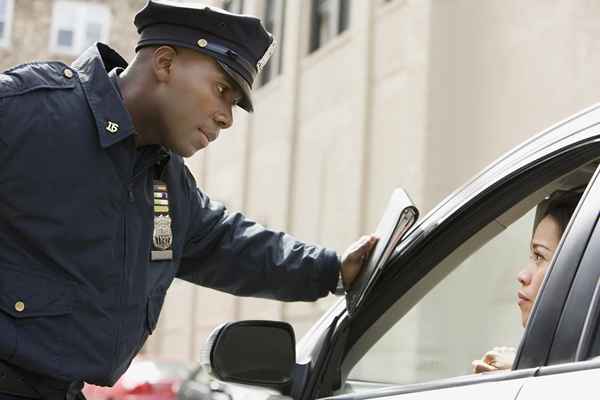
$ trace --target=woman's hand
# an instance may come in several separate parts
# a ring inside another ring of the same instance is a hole
[[[511,369],[516,353],[516,349],[513,347],[494,347],[494,349],[486,353],[481,360],[474,360],[472,363],[473,373],[491,372],[494,371],[507,370]]]

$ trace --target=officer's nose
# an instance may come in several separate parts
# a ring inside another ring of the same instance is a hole
[[[232,110],[230,106],[228,108],[219,111],[215,114],[214,119],[217,126],[221,129],[226,129],[232,126],[233,122]]]

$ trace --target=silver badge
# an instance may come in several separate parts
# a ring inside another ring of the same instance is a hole
[[[155,247],[160,250],[167,250],[171,248],[172,242],[171,217],[167,215],[159,215],[154,217],[154,226],[153,243]]]
[[[269,60],[272,55],[275,51],[277,47],[277,42],[274,38],[272,42],[265,52],[261,59],[257,62],[256,66],[258,73],[260,73]]]
[[[168,191],[166,183],[160,180],[153,180],[153,186],[154,192],[153,194],[154,226],[152,242],[151,261],[164,260],[173,260],[173,255],[172,245],[173,241],[173,235],[171,227],[171,219],[169,213]]]

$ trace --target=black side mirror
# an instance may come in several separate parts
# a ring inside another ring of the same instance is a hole
[[[216,329],[209,335],[207,354],[212,373],[220,380],[253,385],[267,386],[280,390],[290,383],[292,371],[295,364],[295,337],[293,329],[288,323],[272,321],[240,321],[225,324]]]

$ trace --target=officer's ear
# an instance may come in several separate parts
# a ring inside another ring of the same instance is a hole
[[[172,68],[177,52],[174,47],[168,46],[160,46],[154,50],[153,55],[152,61],[153,71],[157,81],[163,83],[168,82],[171,78]]]

